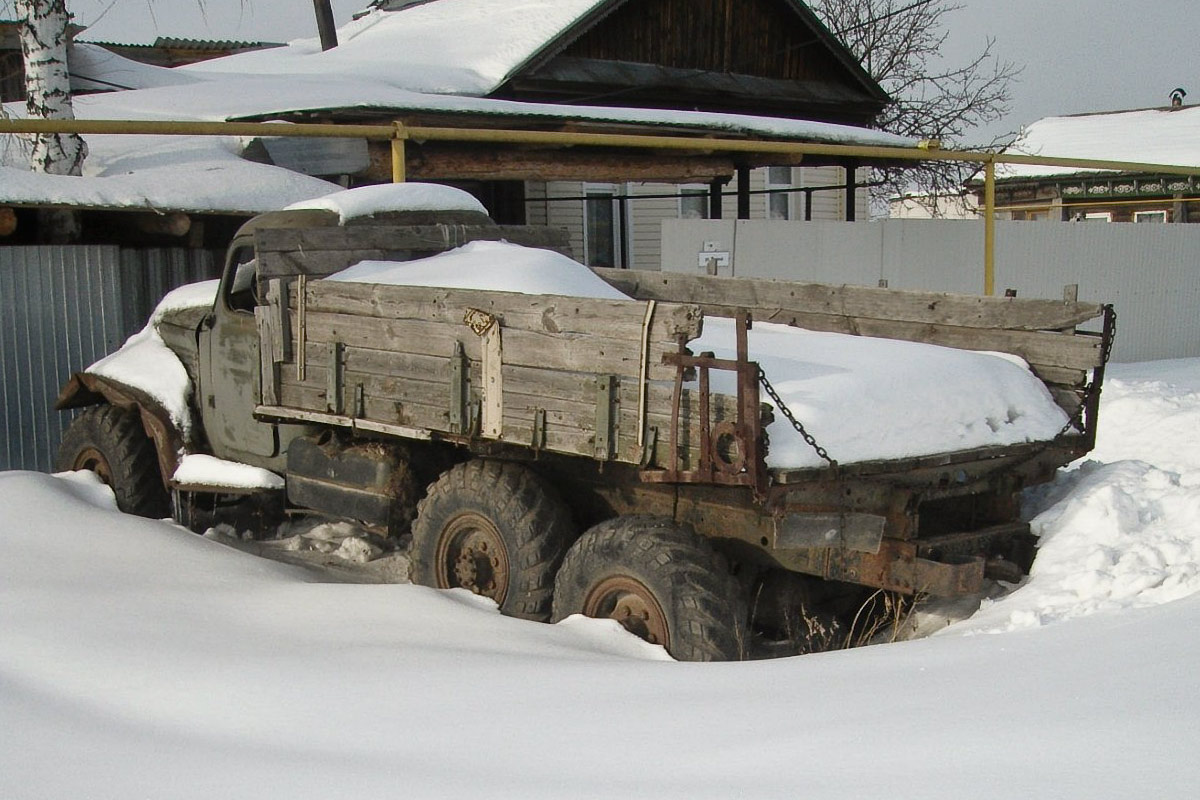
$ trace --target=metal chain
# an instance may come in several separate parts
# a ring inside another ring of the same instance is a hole
[[[1074,415],[1069,418],[1067,422],[1054,438],[1057,439],[1067,435],[1073,427],[1083,434],[1085,426],[1083,419],[1095,385],[1093,381],[1084,386],[1079,405]]]
[[[821,446],[789,409],[768,379],[763,368],[758,366],[758,379],[775,405],[808,445],[812,447],[819,457],[826,461],[834,468],[838,468],[838,462],[829,455],[825,448]]]
[[[1095,380],[1085,384],[1080,400],[1080,404],[1073,415],[1055,437],[1057,439],[1063,437],[1074,428],[1083,434],[1085,430],[1084,416],[1093,394],[1097,389],[1097,384]],[[1110,315],[1110,334],[1103,344],[1102,359],[1102,366],[1108,365],[1117,331],[1117,315],[1112,305],[1105,306],[1106,313]]]
[[[1115,309],[1111,304],[1105,306],[1106,311],[1110,316],[1111,326],[1110,331],[1112,332],[1105,343],[1103,354],[1103,364],[1107,365],[1110,358],[1112,349],[1116,339],[1118,319]]]

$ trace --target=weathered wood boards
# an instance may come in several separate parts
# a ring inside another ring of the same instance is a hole
[[[255,232],[255,246],[259,263],[258,272],[261,280],[305,274],[316,277],[329,275],[364,260],[406,260],[432,255],[478,240],[497,241],[502,239],[519,245],[552,250],[570,256],[568,236],[564,230],[551,227],[490,225],[373,225],[365,226],[334,226],[322,228],[265,228]]]
[[[731,316],[738,310],[750,311],[755,321],[780,323],[815,330],[920,342],[971,350],[1008,352],[1023,357],[1037,376],[1046,382],[1057,402],[1070,415],[1076,412],[1089,371],[1103,363],[1101,337],[1076,332],[1075,327],[1103,315],[1103,307],[1093,303],[1016,298],[995,298],[743,278],[727,278],[629,270],[596,269],[598,275],[633,298],[697,304],[709,315]]]
[[[645,302],[306,280],[301,298],[299,281],[270,281],[267,306],[259,310],[264,354],[263,375],[272,382],[262,393],[282,407],[452,435],[476,435],[526,447],[608,460],[668,466],[674,368],[662,365],[663,356],[701,333],[702,316],[697,306],[655,302],[648,320]],[[680,467],[692,468],[698,455],[698,402],[691,391],[684,393],[681,415]],[[713,396],[713,422],[736,418],[736,398]],[[638,446],[640,375],[647,375],[645,413],[646,449]],[[485,372],[485,338],[495,336],[500,371],[490,378]],[[303,309],[304,325],[295,323]],[[489,383],[503,388],[489,393]],[[488,435],[489,412],[494,426]]]
[[[978,329],[1041,331],[1065,329],[1100,316],[1103,308],[1095,303],[1017,298],[1003,298],[797,282],[768,279],[699,276],[653,271],[594,269],[597,274],[622,291],[640,299],[659,299],[735,309],[744,308],[778,312],[778,318],[761,320],[785,322],[790,315],[814,324],[803,327],[849,333],[851,321],[859,319]],[[815,327],[822,322],[827,328]]]

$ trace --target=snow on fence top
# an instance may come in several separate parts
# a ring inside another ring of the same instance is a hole
[[[475,197],[464,191],[450,186],[422,183],[403,183],[360,187],[341,191],[288,205],[283,210],[321,209],[337,213],[342,224],[349,220],[369,217],[380,213],[414,211],[463,211],[487,214],[487,210]]]

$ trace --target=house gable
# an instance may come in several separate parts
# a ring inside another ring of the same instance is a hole
[[[803,3],[784,0],[619,0],[599,6],[516,71],[493,96],[539,101],[650,106],[775,115],[867,125],[888,101],[888,97]]]

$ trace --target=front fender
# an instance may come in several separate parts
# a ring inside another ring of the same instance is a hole
[[[111,379],[88,373],[75,373],[62,388],[54,406],[57,411],[106,403],[138,412],[145,432],[154,444],[164,485],[168,484],[178,466],[182,454],[189,443],[183,432],[179,430],[161,404],[141,390]]]

